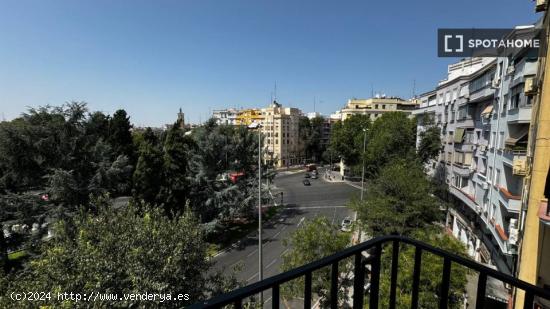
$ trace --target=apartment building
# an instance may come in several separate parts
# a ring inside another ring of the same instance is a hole
[[[262,132],[265,138],[265,144],[267,151],[267,156],[275,162],[276,166],[281,167],[297,164],[301,164],[303,159],[299,157],[300,149],[302,141],[299,138],[299,120],[303,113],[299,109],[290,107],[284,107],[274,100],[273,103],[268,107],[261,109],[262,118],[260,122],[262,126]]]
[[[441,129],[442,146],[439,158],[427,166],[428,173],[447,184],[453,204],[447,215],[446,224],[448,231],[465,244],[471,257],[480,262],[491,265],[508,274],[514,274],[517,257],[518,231],[518,220],[521,207],[523,182],[525,173],[526,150],[532,103],[529,88],[537,68],[537,58],[523,53],[518,53],[509,57],[495,58],[478,58],[466,59],[449,66],[448,78],[440,82],[437,88],[420,96],[420,108],[414,112],[418,117],[418,131],[424,130],[429,118]]]
[[[361,114],[368,115],[371,120],[373,121],[379,117],[384,113],[389,112],[401,111],[407,113],[412,113],[416,108],[418,104],[415,100],[406,100],[395,97],[378,96],[373,98],[365,99],[349,99],[346,105],[339,113],[342,121],[355,114]]]
[[[216,123],[219,125],[236,125],[237,123],[237,116],[239,111],[231,108],[232,109],[225,109],[213,110],[212,114],[212,118],[216,119]]]

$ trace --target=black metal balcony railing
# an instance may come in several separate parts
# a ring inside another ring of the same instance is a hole
[[[439,301],[439,308],[447,308],[452,263],[456,263],[479,273],[477,292],[476,309],[484,309],[487,278],[492,277],[521,290],[525,291],[524,308],[532,309],[535,296],[550,300],[550,292],[542,288],[530,284],[480,264],[474,261],[409,238],[391,235],[372,239],[311,263],[266,279],[200,303],[196,303],[188,308],[220,308],[227,305],[231,305],[235,308],[242,308],[245,299],[261,292],[271,289],[272,295],[272,308],[279,308],[280,286],[284,283],[303,276],[305,277],[304,294],[304,308],[311,308],[312,296],[312,272],[331,265],[331,295],[337,295],[338,289],[338,263],[343,260],[352,256],[355,258],[353,292],[353,308],[364,308],[365,267],[368,263],[371,267],[369,308],[378,308],[381,259],[382,245],[389,243],[393,245],[391,268],[389,308],[393,309],[396,305],[396,295],[399,248],[400,243],[411,245],[415,247],[411,304],[411,308],[418,308],[422,252],[424,251],[434,254],[443,258],[443,266],[441,286]],[[338,308],[338,297],[330,297],[330,308]],[[369,250],[370,256],[366,259],[362,252]]]
[[[487,278],[492,277],[516,288],[525,291],[524,308],[532,309],[535,296],[550,300],[550,292],[480,264],[474,261],[409,238],[393,235],[376,238],[349,248],[319,260],[233,291],[193,305],[188,308],[220,308],[227,305],[231,305],[235,308],[242,308],[244,300],[263,291],[272,290],[272,308],[279,308],[280,286],[284,283],[300,277],[305,277],[304,294],[304,308],[311,308],[312,296],[312,272],[327,266],[331,265],[331,284],[330,293],[335,296],[338,292],[338,263],[344,259],[355,256],[353,291],[353,308],[363,308],[365,290],[366,264],[371,265],[369,308],[378,308],[382,245],[391,243],[393,247],[391,266],[389,309],[395,308],[396,302],[396,296],[399,247],[401,243],[415,246],[411,308],[418,308],[419,288],[422,254],[423,250],[443,258],[443,268],[439,304],[439,308],[447,308],[451,276],[451,264],[455,263],[466,267],[479,273],[477,293],[476,309],[484,309]],[[331,308],[338,308],[338,297],[330,297]],[[367,259],[362,253],[369,250],[370,255]]]

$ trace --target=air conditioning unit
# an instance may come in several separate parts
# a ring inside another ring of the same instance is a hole
[[[530,78],[525,78],[524,85],[524,92],[527,96],[528,95],[536,93],[535,81],[533,77],[528,77]]]
[[[476,205],[476,210],[480,215],[482,211],[482,207],[480,205]]]
[[[508,239],[509,244],[514,245],[516,245],[517,244],[519,232],[517,226],[517,219],[510,219],[509,232],[509,241]]]
[[[545,11],[547,8],[547,0],[536,0],[536,4],[535,11],[538,12]]]
[[[509,75],[510,75],[514,73],[515,71],[515,67],[514,65],[510,65],[507,67],[506,74]]]
[[[526,174],[526,160],[524,159],[514,159],[513,162],[513,174],[516,175],[522,176]]]
[[[489,189],[489,184],[487,182],[483,182],[485,183],[482,183],[482,188],[485,190]]]

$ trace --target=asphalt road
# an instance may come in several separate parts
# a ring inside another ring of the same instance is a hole
[[[313,218],[317,216],[325,216],[338,226],[346,216],[352,217],[352,211],[346,207],[347,203],[352,196],[359,193],[358,189],[342,182],[336,183],[327,182],[321,179],[310,179],[311,186],[304,186],[302,182],[304,178],[304,172],[277,175],[274,180],[274,193],[283,191],[284,197],[284,208],[275,219],[263,226],[263,259],[264,279],[280,273],[281,256],[286,250],[283,244],[283,239],[287,238],[292,231],[296,230],[301,221]],[[237,278],[249,284],[258,281],[259,260],[258,255],[258,236],[256,232],[241,240],[238,246],[214,258],[216,269],[223,269],[229,271],[239,264],[243,266],[237,274]],[[265,293],[264,297],[269,303],[271,293]],[[324,173],[320,171],[320,176]]]

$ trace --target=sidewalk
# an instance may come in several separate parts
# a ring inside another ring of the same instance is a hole
[[[343,182],[349,185],[358,189],[361,189],[361,182],[357,182],[346,180],[343,179],[339,172],[326,170],[323,174],[323,180],[327,181],[328,182],[332,182],[336,183],[339,182]]]

